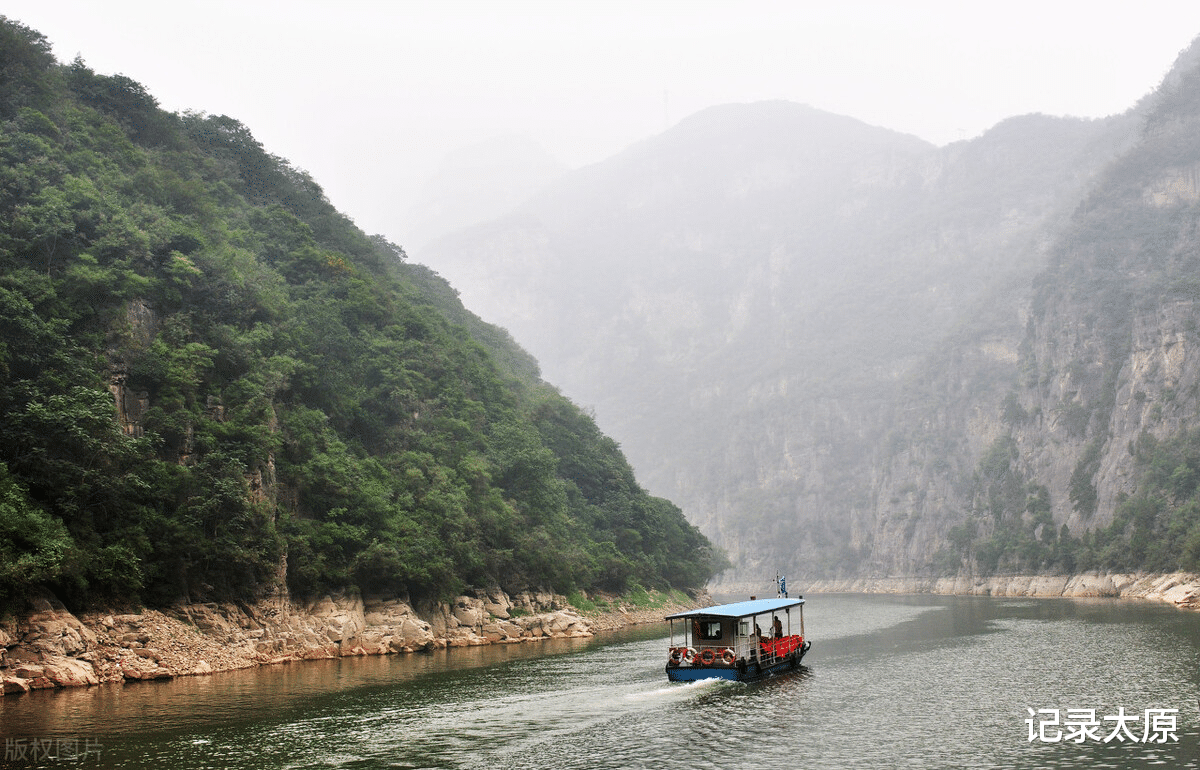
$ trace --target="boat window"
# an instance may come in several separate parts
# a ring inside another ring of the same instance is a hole
[[[751,632],[750,627],[750,620],[740,620],[738,628],[738,636],[749,636]]]
[[[714,640],[722,638],[722,630],[720,621],[703,621],[700,625],[700,635],[702,639],[709,640]]]

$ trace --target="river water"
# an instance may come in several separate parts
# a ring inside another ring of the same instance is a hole
[[[1091,768],[1200,767],[1200,615],[1154,604],[1104,600],[810,595],[805,608],[806,630],[814,645],[799,672],[756,684],[711,681],[671,685],[665,680],[665,626],[602,635],[592,639],[453,650],[428,654],[321,661],[161,682],[42,692],[0,698],[0,730],[6,767],[186,768],[836,768]]]

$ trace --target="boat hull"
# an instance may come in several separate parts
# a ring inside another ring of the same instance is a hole
[[[676,682],[698,681],[708,679],[721,679],[746,682],[757,681],[796,670],[800,667],[801,660],[811,646],[811,642],[806,641],[795,653],[772,664],[761,666],[756,663],[749,663],[742,670],[735,666],[711,665],[676,666],[668,665],[666,671],[669,681]]]

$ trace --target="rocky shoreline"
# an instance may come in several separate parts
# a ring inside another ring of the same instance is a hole
[[[1169,603],[1184,609],[1200,609],[1200,575],[1193,573],[1148,574],[1104,573],[1097,572],[1070,576],[961,576],[949,578],[916,577],[880,577],[814,581],[803,586],[805,593],[865,593],[967,595],[1024,597],[1110,598],[1147,600]]]
[[[5,694],[22,694],[31,690],[172,678],[313,659],[416,652],[447,648],[593,636],[594,632],[661,620],[665,614],[708,602],[706,594],[687,605],[666,604],[654,609],[641,609],[609,600],[605,610],[581,614],[563,596],[542,592],[527,592],[512,596],[494,589],[457,597],[453,602],[414,607],[409,602],[396,598],[327,595],[307,604],[281,598],[248,604],[220,603],[185,604],[161,610],[146,609],[135,613],[72,613],[50,595],[35,599],[26,613],[0,623],[0,686]]]
[[[663,602],[652,608],[634,606],[606,596],[595,611],[581,613],[563,596],[545,592],[527,592],[511,596],[493,589],[457,597],[451,602],[418,606],[398,598],[327,595],[308,603],[279,598],[250,603],[204,603],[128,612],[72,613],[50,595],[34,599],[26,613],[0,621],[0,687],[4,694],[26,693],[32,690],[173,678],[314,659],[408,653],[456,647],[533,642],[547,639],[588,637],[600,632],[661,621],[664,615],[713,603],[708,594],[698,593],[685,602]],[[1146,574],[1092,573],[1072,576],[884,577],[813,581],[804,585],[804,593],[866,593],[1141,599],[1169,603],[1184,609],[1200,609],[1200,573]],[[750,587],[724,583],[715,592],[750,595]]]

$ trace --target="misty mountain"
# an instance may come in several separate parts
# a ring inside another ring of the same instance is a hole
[[[1097,121],[1032,115],[1007,119],[977,139],[944,147],[797,104],[772,102],[710,108],[600,164],[573,172],[502,219],[440,239],[421,253],[481,316],[510,330],[572,398],[595,409],[598,421],[624,448],[648,488],[675,501],[742,566],[726,580],[784,570],[809,576],[977,569],[973,556],[954,563],[949,531],[970,516],[970,482],[995,438],[990,429],[1019,367],[1035,294],[1034,279],[1047,269],[1079,204],[1110,167],[1142,141],[1140,112]],[[1065,521],[1071,506],[1067,490],[1054,478],[1052,518]],[[897,458],[932,446],[922,471],[914,475]],[[976,526],[966,547],[991,535]],[[973,359],[970,372],[955,372],[964,357]],[[957,406],[953,417],[938,410],[950,400]]]

